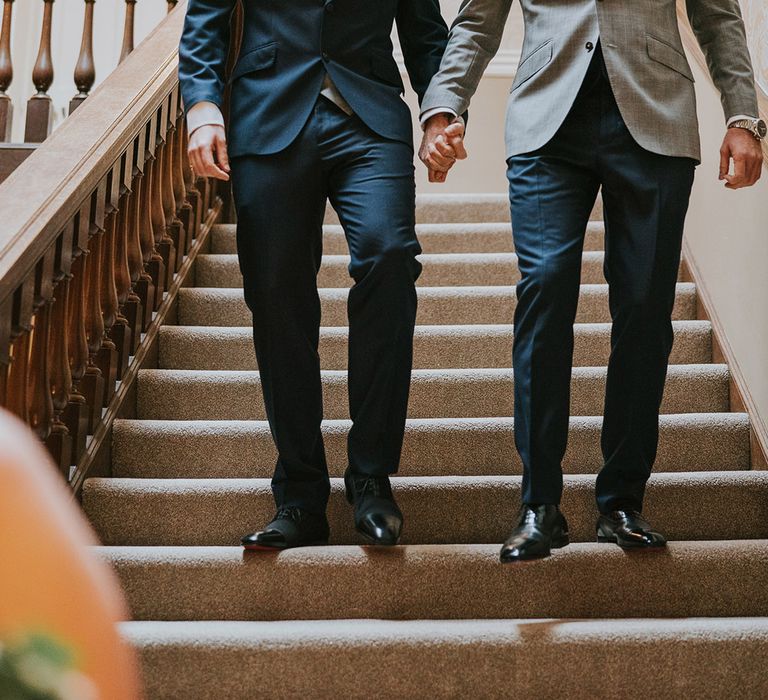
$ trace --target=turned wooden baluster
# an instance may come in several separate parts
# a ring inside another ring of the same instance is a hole
[[[142,206],[140,212],[141,220],[142,250],[148,271],[154,283],[155,289],[154,310],[158,309],[161,305],[166,287],[166,271],[165,262],[158,245],[164,229],[164,219],[161,228],[155,224],[157,194],[155,190],[154,167],[155,163],[153,155],[155,148],[156,122],[158,115],[156,111],[146,129],[146,145],[141,195]],[[150,252],[149,260],[145,255],[148,248]]]
[[[150,207],[150,212],[156,247],[163,259],[165,270],[164,288],[166,289],[170,287],[176,267],[176,250],[173,240],[168,234],[164,204],[164,180],[163,165],[165,160],[164,155],[164,142],[156,141],[158,137],[163,138],[165,131],[166,111],[164,106],[162,110],[158,110],[157,119],[155,123],[155,151],[149,150],[154,156],[149,166],[149,181],[148,188],[151,196]]]
[[[79,56],[74,73],[74,80],[78,93],[70,102],[69,109],[70,114],[85,100],[94,84],[96,76],[93,49],[93,17],[95,0],[85,0],[85,9],[83,31]]]
[[[11,342],[6,395],[6,407],[14,413],[26,423],[28,423],[29,350],[35,299],[35,278],[31,275],[14,292],[12,301]]]
[[[183,128],[183,113],[181,114],[177,103],[175,111],[172,151],[172,176],[174,197],[176,204],[176,215],[184,234],[184,246],[181,252],[182,257],[188,253],[195,233],[194,211],[189,201],[184,179],[183,164],[183,151],[184,147]]]
[[[81,207],[74,224],[76,234],[73,249],[74,258],[71,269],[71,280],[67,307],[68,357],[72,383],[68,405],[64,411],[62,419],[67,426],[72,440],[72,464],[76,464],[86,448],[86,438],[89,431],[89,410],[85,395],[81,387],[88,365],[88,339],[86,333],[87,284],[85,278],[86,270],[85,266],[90,230],[90,200]]]
[[[100,283],[101,305],[104,329],[101,349],[99,353],[99,365],[105,379],[104,396],[104,406],[108,404],[114,394],[116,382],[118,378],[118,364],[119,354],[118,349],[111,336],[111,332],[118,319],[118,308],[117,293],[115,285],[114,246],[117,212],[118,193],[120,186],[120,167],[114,166],[108,178],[105,224],[101,236],[101,270]]]
[[[126,314],[129,298],[133,291],[131,287],[131,277],[128,259],[128,235],[127,231],[130,191],[126,183],[130,184],[130,176],[133,166],[132,158],[133,154],[133,147],[123,156],[122,178],[120,184],[121,195],[116,216],[113,245],[114,284],[116,293],[117,305],[117,316],[110,335],[118,350],[118,379],[122,378],[127,368],[133,345],[133,336],[134,330],[128,320]],[[138,299],[133,292],[134,301]]]
[[[136,139],[137,156],[136,161],[136,180],[134,184],[135,196],[133,210],[133,227],[136,233],[140,254],[138,277],[135,286],[138,294],[142,301],[143,314],[142,323],[142,330],[146,331],[152,319],[152,312],[158,307],[155,280],[152,274],[153,270],[154,255],[161,264],[162,260],[154,248],[154,240],[150,218],[147,213],[149,200],[146,189],[147,179],[144,174],[146,167],[147,128]]]
[[[39,143],[45,140],[51,131],[53,110],[52,100],[48,92],[53,82],[54,74],[51,51],[52,12],[54,0],[44,0],[44,12],[39,51],[33,71],[33,82],[38,92],[29,99],[27,106],[25,142]]]
[[[7,142],[11,140],[13,109],[11,98],[6,94],[13,80],[13,68],[11,52],[11,37],[13,0],[4,0],[3,9],[2,26],[0,30],[0,142]]]
[[[106,379],[100,367],[100,353],[104,336],[104,324],[101,307],[101,266],[103,230],[103,209],[107,183],[103,181],[93,196],[89,216],[91,234],[88,244],[88,252],[83,261],[83,270],[85,301],[85,322],[88,351],[88,363],[82,385],[89,409],[89,421],[88,432],[93,433],[101,418],[101,412],[104,405],[104,399]]]
[[[179,130],[181,141],[180,149],[182,176],[184,180],[186,195],[192,209],[192,220],[190,223],[191,228],[188,235],[191,243],[197,236],[202,222],[203,210],[203,202],[201,193],[198,189],[196,179],[191,167],[187,150],[189,142],[189,137],[184,118],[182,117]]]
[[[125,254],[125,264],[127,271],[128,289],[126,298],[121,308],[131,330],[131,354],[135,354],[141,339],[141,332],[145,329],[144,322],[143,301],[138,288],[139,281],[144,270],[139,232],[137,225],[137,208],[140,196],[139,170],[137,164],[139,156],[139,138],[136,138],[130,148],[130,156],[127,160],[126,181],[126,186],[131,188],[126,195],[123,237],[123,243]]]
[[[28,424],[43,442],[50,436],[53,417],[53,403],[50,384],[49,348],[50,344],[50,318],[53,299],[53,287],[55,248],[50,248],[36,266],[35,301],[36,311],[33,318],[33,328],[30,341],[29,369]]]
[[[176,253],[174,272],[180,269],[184,254],[186,233],[177,215],[177,208],[174,190],[174,180],[173,176],[174,164],[173,152],[174,144],[174,123],[171,118],[171,114],[175,116],[175,109],[173,105],[174,93],[164,103],[163,109],[165,133],[164,131],[161,157],[162,187],[162,203],[166,224],[167,235],[173,242]],[[172,276],[168,283],[170,284]]]
[[[126,4],[123,38],[121,53],[119,61],[121,63],[134,49],[135,17],[135,8],[136,0],[125,0]]]
[[[48,350],[49,378],[53,412],[50,433],[46,441],[47,446],[66,480],[69,480],[69,469],[72,462],[72,440],[67,426],[63,420],[63,415],[69,403],[72,389],[72,379],[69,361],[69,342],[68,313],[74,231],[74,222],[70,222],[57,239],[54,269],[54,295],[50,309],[50,324]]]

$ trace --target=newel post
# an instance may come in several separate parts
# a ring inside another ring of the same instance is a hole
[[[13,107],[11,99],[6,93],[13,80],[13,69],[11,51],[11,37],[13,0],[3,0],[3,8],[2,25],[0,29],[0,142],[7,142],[11,140],[12,119]]]
[[[83,31],[79,56],[74,73],[74,80],[78,93],[70,102],[69,109],[70,114],[86,99],[95,81],[96,76],[93,49],[93,21],[95,0],[85,0],[85,7]]]

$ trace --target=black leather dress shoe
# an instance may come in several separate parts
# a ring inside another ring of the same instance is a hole
[[[551,554],[551,549],[562,548],[570,543],[567,521],[556,505],[530,505],[524,504],[521,510],[518,524],[502,547],[499,560],[504,563],[545,558]]]
[[[274,518],[263,530],[244,536],[241,541],[243,546],[246,550],[264,550],[268,551],[315,545],[327,545],[329,537],[329,525],[325,516],[312,513],[297,507],[283,507],[278,510]]]
[[[636,549],[640,548],[647,549],[662,548],[666,546],[666,538],[661,534],[652,530],[651,526],[638,511],[630,510],[615,510],[608,514],[601,515],[597,523],[597,538],[599,542],[607,542],[614,543],[625,549]]]
[[[402,531],[403,516],[393,497],[388,476],[371,476],[357,474],[348,469],[345,475],[346,496],[349,502],[354,505],[354,518],[356,530],[371,544],[392,546],[398,543]]]

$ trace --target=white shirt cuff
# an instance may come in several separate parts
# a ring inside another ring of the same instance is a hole
[[[450,108],[442,107],[436,107],[438,108],[433,108],[426,111],[420,116],[420,123],[423,127],[430,118],[438,114],[449,114],[454,118],[458,116],[456,112]]]
[[[192,106],[187,115],[187,123],[188,131],[190,135],[201,126],[208,125],[224,126],[224,118],[218,106],[212,102],[202,101]]]
[[[727,120],[727,124],[728,128],[734,122],[739,120],[748,119],[752,120],[756,119],[756,117],[747,115],[736,115]]]

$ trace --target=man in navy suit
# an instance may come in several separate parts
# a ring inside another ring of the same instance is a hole
[[[238,218],[237,243],[246,301],[253,315],[254,339],[267,414],[279,456],[272,484],[278,514],[265,528],[242,539],[248,549],[277,549],[327,542],[329,533],[325,511],[330,489],[321,429],[323,410],[318,351],[320,308],[316,279],[322,256],[322,222],[328,198],[338,214],[350,248],[349,341],[348,385],[352,427],[348,440],[347,498],[355,507],[355,528],[372,544],[397,544],[403,517],[393,498],[388,475],[397,471],[405,428],[417,301],[415,283],[422,269],[416,257],[421,251],[415,233],[415,193],[411,115],[401,96],[403,88],[390,37],[395,21],[411,83],[420,100],[438,69],[448,36],[437,0],[245,0],[242,47],[231,77],[230,123],[226,136],[221,111],[231,14],[237,0],[190,0],[180,48],[180,82],[188,117],[191,161],[197,175],[228,179],[230,172]]]

